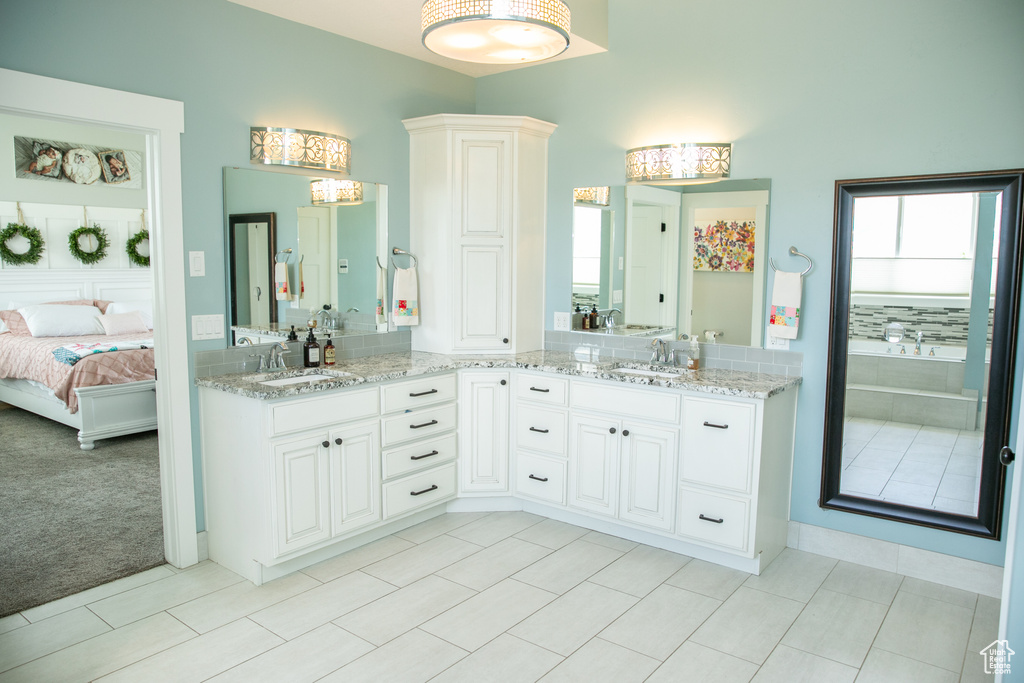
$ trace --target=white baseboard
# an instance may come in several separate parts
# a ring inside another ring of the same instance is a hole
[[[998,566],[822,527],[789,521],[788,546],[800,550],[875,568],[999,599],[1002,592],[1003,568]]]

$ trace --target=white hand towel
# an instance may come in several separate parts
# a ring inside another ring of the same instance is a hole
[[[417,271],[415,267],[407,269],[396,268],[392,295],[393,303],[393,315],[396,326],[413,326],[419,324]]]
[[[385,311],[384,303],[387,297],[386,282],[386,268],[382,268],[378,261],[377,266],[376,289],[376,323],[379,325],[387,322]]]
[[[774,338],[793,339],[797,338],[802,292],[802,277],[801,273],[777,271],[775,275],[771,302],[769,332]]]
[[[275,276],[276,300],[291,300],[291,289],[288,278],[288,270],[287,263],[279,262],[275,266]]]

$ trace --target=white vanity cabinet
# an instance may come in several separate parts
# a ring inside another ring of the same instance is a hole
[[[441,114],[402,121],[410,134],[410,211],[413,218],[409,250],[418,257],[420,324],[412,329],[412,350],[445,353],[515,353],[543,348],[543,275],[547,174],[547,139],[557,126],[528,117]]]
[[[460,459],[459,495],[474,495],[502,493],[508,491],[509,421],[509,398],[511,390],[511,371],[506,369],[469,369],[459,371],[459,417],[460,427],[458,435]]]
[[[569,380],[565,377],[537,372],[519,371],[514,378],[515,390],[513,427],[515,460],[514,467],[514,490],[517,495],[560,506],[566,505],[569,422],[568,412]]]

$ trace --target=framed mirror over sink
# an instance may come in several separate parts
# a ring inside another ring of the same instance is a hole
[[[1004,494],[1005,466],[1013,457],[1008,448],[1020,293],[1022,170],[836,181],[832,303],[820,506],[990,538],[999,538]]]

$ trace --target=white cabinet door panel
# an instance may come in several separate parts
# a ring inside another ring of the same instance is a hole
[[[619,445],[619,422],[587,416],[573,416],[572,421],[572,438],[570,446],[570,474],[568,498],[569,505],[593,512],[613,516],[617,514],[618,459]]]
[[[461,294],[456,301],[456,329],[455,348],[468,350],[508,348],[508,337],[511,321],[509,272],[505,246],[500,245],[488,246],[466,246],[461,249],[459,255],[459,290]]]
[[[672,531],[676,486],[674,472],[677,455],[678,431],[623,424],[622,440],[623,444],[622,494],[619,515],[622,519],[668,531]]]
[[[334,430],[329,434],[330,452],[332,519],[332,533],[336,536],[375,522],[381,519],[380,496],[380,440],[379,423],[375,421],[357,424]]]
[[[275,557],[317,543],[330,537],[328,467],[327,432],[274,442],[272,446],[275,482],[272,518],[275,522]]]
[[[460,415],[459,447],[461,476],[460,491],[473,493],[486,492],[502,492],[508,490],[509,418],[510,371],[467,371],[461,375],[459,397]]]

